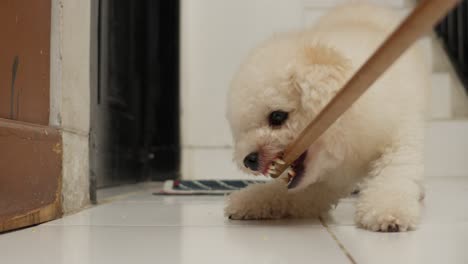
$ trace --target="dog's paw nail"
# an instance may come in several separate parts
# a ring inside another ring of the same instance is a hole
[[[233,218],[231,214],[230,216],[229,214],[228,219],[232,220]]]

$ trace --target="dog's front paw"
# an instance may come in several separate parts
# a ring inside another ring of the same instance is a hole
[[[405,201],[401,201],[400,199],[392,199],[396,197],[387,197],[387,199],[380,200],[377,198],[373,199],[370,197],[364,197],[357,204],[355,219],[358,226],[369,230],[383,232],[402,232],[413,229],[415,228],[419,219],[420,209],[419,202],[415,199],[409,199]]]
[[[238,220],[249,220],[272,219],[279,219],[287,216],[287,211],[288,207],[287,202],[287,187],[284,183],[278,182],[272,182],[265,184],[258,184],[250,186],[242,190],[230,194],[228,198],[228,204],[225,210],[225,214],[229,219]]]

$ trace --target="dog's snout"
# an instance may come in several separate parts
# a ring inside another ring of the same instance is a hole
[[[253,171],[257,171],[259,166],[259,157],[258,152],[255,152],[251,153],[244,158],[244,163],[245,167],[249,168],[250,169]]]

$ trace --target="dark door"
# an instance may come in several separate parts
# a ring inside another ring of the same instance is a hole
[[[455,69],[459,77],[463,83],[468,92],[468,0],[464,0],[453,10],[449,14],[446,18],[442,20],[440,24],[436,27],[436,31],[442,39],[444,46]]]
[[[179,1],[163,1],[141,0],[137,1],[115,0],[101,0],[99,4],[95,4],[96,21],[98,30],[95,35],[96,67],[96,84],[92,93],[91,163],[93,186],[98,188],[108,186],[151,179],[160,180],[178,177],[180,153],[179,130]]]

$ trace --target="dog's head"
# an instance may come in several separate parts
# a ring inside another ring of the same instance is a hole
[[[302,41],[290,36],[273,38],[254,50],[242,65],[233,80],[228,97],[228,105],[227,116],[230,123],[235,145],[234,159],[241,169],[249,173],[266,175],[271,162],[280,155],[287,145],[293,141],[306,126],[336,93],[344,81],[348,66],[348,61],[332,48],[318,44],[304,45]]]

